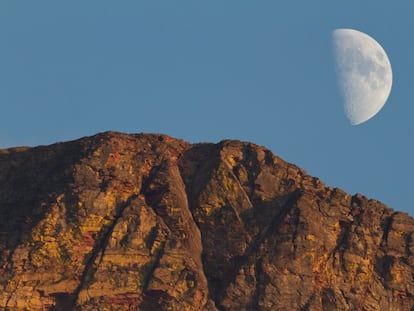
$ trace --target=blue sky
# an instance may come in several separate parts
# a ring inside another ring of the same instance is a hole
[[[414,150],[412,139],[414,132],[412,96],[414,64],[414,41],[412,37],[414,4],[409,1],[214,1],[107,1],[103,0],[73,1],[40,0],[36,1],[5,0],[0,2],[0,147],[47,144],[74,139],[108,130],[113,130],[130,133],[151,132],[163,133],[192,142],[216,142],[228,138],[251,141],[267,147],[287,161],[295,163],[331,186],[339,187],[352,194],[358,192],[381,201],[394,208],[414,215],[411,192],[414,185]],[[337,28],[353,28],[365,32],[376,39],[389,55],[393,70],[393,88],[386,105],[373,119],[359,126],[351,126],[344,114],[336,78],[332,48],[332,31]]]

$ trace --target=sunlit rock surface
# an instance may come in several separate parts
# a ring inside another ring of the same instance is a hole
[[[414,220],[406,214],[396,212],[377,201],[325,186],[319,179],[307,175],[305,171],[282,160],[263,147],[238,141],[226,141],[216,144],[192,144],[163,135],[138,134],[134,135],[107,132],[75,141],[33,148],[15,148],[0,151],[0,309],[19,310],[410,310],[414,304]]]

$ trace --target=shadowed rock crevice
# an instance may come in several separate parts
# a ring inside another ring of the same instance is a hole
[[[387,245],[388,237],[390,231],[391,231],[393,220],[394,214],[393,214],[390,216],[386,217],[383,221],[381,225],[382,226],[383,232],[381,244],[382,244],[385,246]]]
[[[199,310],[207,311],[252,310],[412,310],[414,303],[414,220],[406,214],[394,211],[377,201],[368,199],[360,194],[350,195],[339,189],[327,187],[318,178],[307,175],[304,170],[284,161],[265,148],[251,143],[229,140],[218,143],[192,144],[160,134],[125,134],[108,132],[70,142],[34,148],[0,150],[0,309],[33,310]]]

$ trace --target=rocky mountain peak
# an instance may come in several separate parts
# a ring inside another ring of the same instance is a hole
[[[414,303],[414,220],[405,213],[396,212],[377,201],[368,199],[360,194],[350,195],[339,189],[328,187],[317,178],[310,176],[302,169],[284,161],[265,148],[251,143],[229,140],[215,144],[209,143],[193,144],[163,135],[107,132],[74,141],[32,148],[13,148],[0,151],[0,308],[14,310],[323,310],[412,310]]]

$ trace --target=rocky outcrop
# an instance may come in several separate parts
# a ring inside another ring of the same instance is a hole
[[[339,189],[327,187],[318,179],[307,175],[305,171],[282,160],[263,147],[238,141],[224,141],[217,144],[192,144],[162,135],[131,135],[109,132],[71,142],[33,148],[15,148],[0,151],[0,308],[12,310],[341,310],[412,310],[414,303],[414,220],[406,214],[393,211],[377,201],[368,199],[359,194],[352,196]]]

